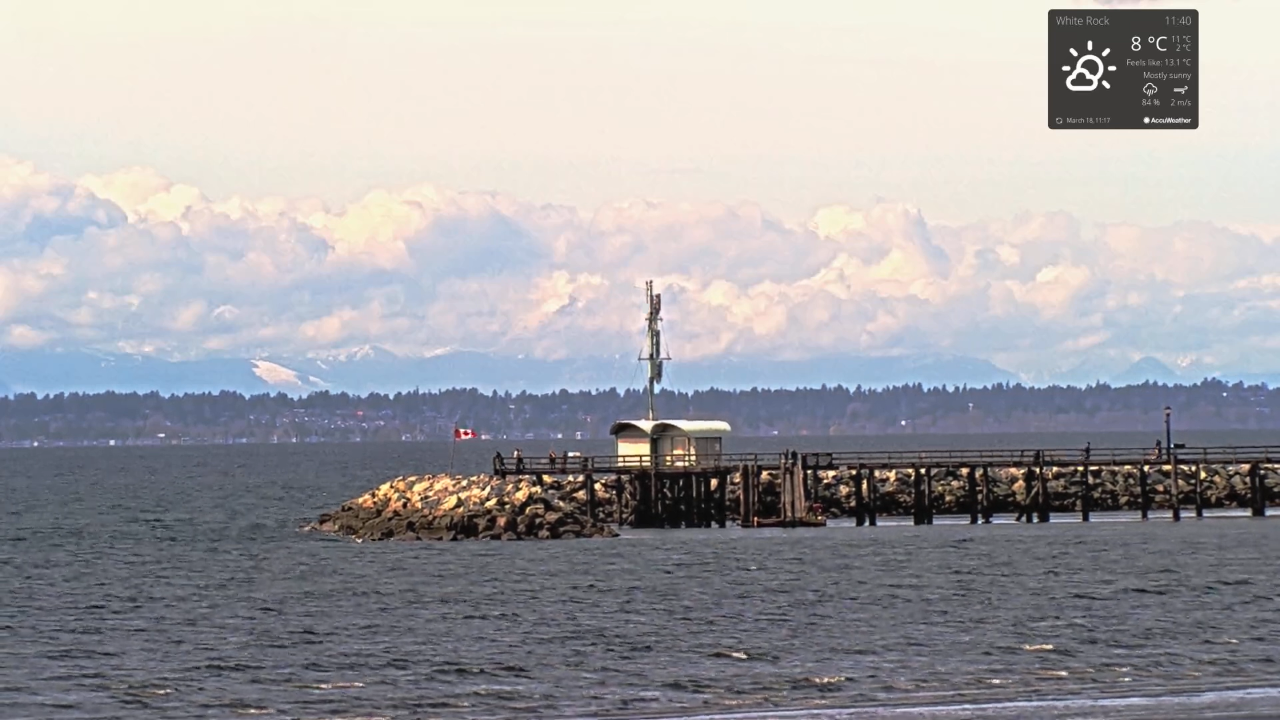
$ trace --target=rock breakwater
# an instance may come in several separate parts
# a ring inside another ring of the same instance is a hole
[[[1088,473],[1092,511],[1140,510],[1141,506],[1140,468],[1136,466],[1092,467]],[[1199,482],[1202,506],[1209,509],[1250,507],[1249,465],[1205,465]],[[933,482],[933,506],[936,514],[961,514],[969,512],[967,469],[935,469],[930,472]],[[1022,468],[992,467],[988,473],[992,513],[1018,512],[1024,503],[1026,470]],[[912,469],[877,472],[878,489],[877,512],[884,515],[910,515],[912,511]],[[846,471],[828,471],[819,474],[820,482],[816,499],[832,516],[852,515],[855,508],[855,473]],[[1085,474],[1082,468],[1046,468],[1050,509],[1055,512],[1079,511]],[[1167,465],[1147,467],[1148,492],[1153,509],[1171,509],[1173,488]],[[1194,507],[1197,477],[1202,469],[1194,465],[1179,465],[1178,470],[1178,496],[1181,507]],[[1262,465],[1259,470],[1266,498],[1274,498],[1280,485],[1280,465]],[[766,472],[764,493],[772,495]]]
[[[309,529],[351,537],[360,540],[509,540],[615,537],[618,532],[611,527],[586,516],[586,485],[580,478],[563,480],[522,477],[498,478],[485,475],[463,477],[446,475],[397,477],[344,504],[335,511],[323,514]]]
[[[593,480],[594,502],[589,515],[585,477],[515,476],[508,477],[431,475],[397,477],[321,516],[307,528],[364,540],[452,540],[475,539],[508,540],[614,537],[618,534],[610,522],[629,523],[637,507],[627,483],[599,475]],[[1194,508],[1199,477],[1201,503],[1206,509],[1249,508],[1251,500],[1249,465],[1180,465],[1178,472],[1180,506]],[[1092,511],[1140,510],[1142,501],[1139,466],[1091,467],[1088,476]],[[814,501],[832,518],[851,516],[856,512],[856,485],[861,481],[865,498],[868,478],[847,470],[820,471]],[[1026,468],[992,467],[987,470],[991,513],[1016,513],[1026,507]],[[884,516],[909,516],[912,512],[912,468],[876,471],[877,513]],[[931,470],[933,492],[931,500],[935,514],[966,514],[970,511],[966,468]],[[1051,512],[1080,512],[1084,476],[1083,468],[1046,469]],[[1147,466],[1147,486],[1152,509],[1169,509],[1173,500],[1168,466]],[[757,505],[759,517],[778,517],[782,484],[778,472],[766,471],[761,478]],[[1273,503],[1280,493],[1280,463],[1259,466],[1264,499]],[[735,523],[739,518],[741,478],[731,473],[726,491],[727,518]],[[711,480],[711,491],[718,491],[718,479]],[[624,492],[619,513],[618,490]]]

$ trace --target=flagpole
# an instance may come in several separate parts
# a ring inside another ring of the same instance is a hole
[[[457,430],[458,428],[455,420],[451,440],[451,448],[448,474],[452,475],[454,463],[454,451],[456,447],[457,436],[458,434]]]

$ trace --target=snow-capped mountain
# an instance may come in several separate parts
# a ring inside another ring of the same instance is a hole
[[[29,392],[39,393],[121,391],[174,393],[231,390],[243,393],[282,392],[293,395],[323,390],[364,394],[465,387],[512,392],[641,387],[644,374],[633,356],[607,356],[553,360],[456,350],[409,358],[373,345],[305,356],[270,356],[173,361],[148,356],[79,351],[28,351],[0,353],[0,393]],[[822,356],[799,361],[725,357],[710,360],[667,363],[663,387],[686,391],[714,387],[733,389],[835,385],[874,387],[903,384],[984,386],[999,382],[1019,382],[1019,377],[985,360],[953,355],[923,354],[902,356]],[[1210,372],[1198,363],[1183,363],[1183,373],[1152,357],[1119,366],[1115,357],[1022,381],[1031,384],[1087,384],[1103,381],[1118,385],[1146,382],[1194,383],[1208,376],[1276,384],[1280,374]]]

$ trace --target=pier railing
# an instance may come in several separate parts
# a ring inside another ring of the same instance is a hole
[[[1116,448],[1094,449],[1087,453],[1080,448],[1012,449],[956,449],[873,451],[795,451],[793,463],[788,453],[772,452],[696,454],[568,456],[494,459],[494,472],[501,475],[518,474],[632,473],[642,471],[675,472],[703,472],[732,471],[744,465],[755,466],[765,470],[779,470],[792,463],[810,469],[864,468],[869,469],[975,467],[1047,467],[1157,466],[1175,461],[1179,464],[1235,465],[1280,463],[1280,445],[1253,445],[1249,446],[1214,446],[1176,447],[1172,453],[1166,448],[1157,454],[1154,448]]]

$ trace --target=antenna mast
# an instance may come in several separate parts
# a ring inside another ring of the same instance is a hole
[[[648,407],[648,419],[652,421],[657,419],[655,407],[655,385],[660,384],[663,376],[663,361],[671,359],[662,356],[661,339],[661,295],[653,293],[653,281],[649,279],[646,283],[646,290],[648,309],[646,334],[648,354],[638,359],[648,362],[648,380],[647,385]]]

